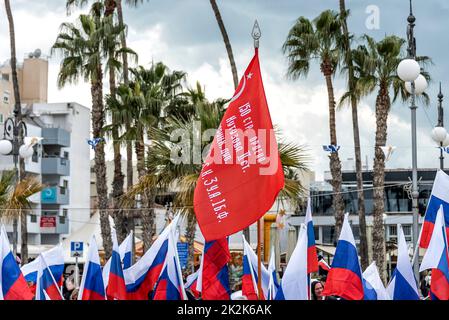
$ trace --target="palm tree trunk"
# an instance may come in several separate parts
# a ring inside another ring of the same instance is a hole
[[[194,245],[196,229],[196,224],[195,213],[192,211],[187,214],[187,223],[186,234],[185,234],[188,245],[188,257],[187,266],[186,268],[189,272],[193,270],[194,266]]]
[[[132,158],[133,160],[132,141],[126,141],[127,166],[126,170],[127,184],[127,188],[129,191],[133,183],[133,171]],[[129,86],[129,68],[128,64],[127,53],[123,51],[122,55],[123,65],[123,79],[125,86]],[[122,0],[116,0],[117,7],[118,19],[120,27],[124,27],[124,23],[122,7]],[[122,32],[121,37],[121,44],[122,48],[126,48],[127,46],[125,32]],[[130,129],[130,125],[128,122],[125,126],[127,131]]]
[[[155,234],[154,208],[155,200],[155,190],[150,190],[142,196],[142,201],[144,208],[140,211],[142,222],[142,234],[143,248],[143,252],[146,252],[151,246],[153,238]]]
[[[218,7],[215,0],[210,0],[211,5],[213,10],[219,27],[224,41],[227,52],[231,67],[235,89],[237,88],[238,84],[238,76],[231,45],[228,37],[227,32]]]
[[[142,221],[142,234],[143,248],[144,252],[149,249],[152,243],[152,238],[155,233],[154,216],[155,190],[149,190],[142,195],[142,203],[143,207],[139,213],[141,217]],[[145,167],[145,149],[143,137],[143,131],[138,134],[137,140],[135,144],[135,150],[137,161],[137,169],[140,180],[143,176],[147,173]]]
[[[100,217],[101,232],[105,254],[105,258],[108,260],[112,253],[112,244],[111,233],[108,210],[108,194],[106,180],[106,168],[104,147],[104,143],[99,143],[95,149],[95,166],[96,184],[98,199],[98,205]],[[102,68],[100,64],[97,68],[97,80],[92,80],[91,84],[92,106],[92,125],[93,137],[101,137],[104,123],[103,91],[102,86]]]
[[[15,108],[14,113],[17,112],[17,116],[21,115],[21,105],[19,88],[17,72],[16,50],[15,45],[15,35],[14,22],[11,9],[10,2],[9,0],[5,0],[5,5],[9,26],[10,43],[11,57],[10,61],[12,77],[14,95],[15,103]]]
[[[135,144],[135,150],[137,161],[137,170],[139,178],[139,179],[143,177],[146,173],[145,166],[145,147],[144,143],[143,132],[138,132],[138,135]],[[137,127],[140,124],[136,124]]]
[[[341,167],[341,163],[337,152],[330,154],[330,168],[332,179],[331,184],[333,188],[333,203],[335,222],[334,242],[336,243],[339,236],[344,217],[344,210],[345,208],[341,191],[342,178]],[[321,69],[324,75],[325,76],[328,94],[329,112],[330,143],[333,145],[337,145],[336,125],[335,106],[335,99],[332,81],[332,68],[329,62],[323,62],[321,65]]]
[[[9,27],[11,57],[10,62],[13,86],[15,104],[14,109],[14,116],[16,117],[16,121],[22,121],[21,103],[17,71],[16,49],[15,42],[15,34],[14,21],[9,0],[5,0],[5,7],[7,15]],[[13,227],[13,244],[15,251],[17,247],[17,224],[20,216],[21,221],[21,250],[22,264],[26,263],[28,258],[27,235],[26,213],[21,212],[18,216],[14,218]],[[20,181],[20,172],[24,173],[24,161],[15,157],[14,161],[19,160],[19,172],[16,168],[16,177],[15,182]],[[14,137],[20,146],[23,142],[23,132],[19,130],[19,137]]]
[[[349,92],[354,93],[351,97],[351,106],[353,130],[354,146],[355,156],[356,172],[358,204],[360,239],[359,253],[360,253],[362,269],[364,270],[369,266],[368,248],[366,227],[365,206],[365,202],[363,188],[363,182],[362,169],[361,154],[359,130],[358,117],[357,100],[355,96],[355,82],[354,71],[351,48],[347,23],[347,15],[345,5],[345,0],[340,0],[340,13],[342,21],[343,34],[344,36],[343,41],[346,65],[348,72],[348,86]]]
[[[122,167],[121,162],[122,158],[120,150],[120,146],[118,128],[119,124],[115,122],[113,116],[112,123],[113,153],[114,155],[114,175],[112,185],[112,197],[114,212],[114,219],[117,236],[119,243],[123,241],[126,237],[127,232],[126,227],[123,210],[121,210],[120,199],[124,192],[123,190],[124,186],[124,176],[122,172]],[[112,67],[109,70],[110,93],[113,98],[116,94],[115,71]],[[109,53],[113,55],[113,52]]]
[[[385,257],[386,253],[384,224],[383,219],[383,215],[385,210],[384,203],[384,181],[385,159],[384,154],[380,147],[381,146],[385,146],[387,138],[387,124],[388,114],[390,107],[390,100],[386,86],[382,85],[381,84],[376,101],[376,126],[375,149],[375,154],[373,172],[373,230],[372,234],[373,238],[373,257],[379,269],[382,280],[386,283],[386,270]]]

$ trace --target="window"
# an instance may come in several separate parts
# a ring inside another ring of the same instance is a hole
[[[67,180],[63,180],[63,186],[60,187],[60,193],[63,195],[67,194],[66,193],[66,191],[68,187],[68,182]]]
[[[62,213],[59,217],[59,223],[61,224],[65,224],[66,222],[66,221],[68,214],[68,209],[64,209],[63,208]]]
[[[36,223],[37,221],[37,216],[35,214],[31,214],[30,217],[30,222],[32,223]]]
[[[33,162],[37,163],[38,161],[38,156],[39,158],[38,151],[38,146],[37,144],[33,146],[33,150],[32,161]]]
[[[402,226],[404,234],[406,241],[412,241],[412,226],[410,225],[404,225]]]
[[[397,237],[397,226],[395,225],[392,225],[388,226],[388,236],[389,240],[396,239]]]
[[[8,91],[4,91],[3,96],[3,103],[5,104],[9,104],[10,100],[10,93]]]
[[[9,78],[9,74],[5,73],[2,73],[2,80],[4,81],[8,81],[9,83],[10,76]]]
[[[0,114],[0,124],[3,124],[3,114]]]
[[[333,244],[334,242],[334,234],[335,230],[334,226],[324,226],[322,227],[323,237],[323,244]]]
[[[356,240],[360,240],[360,227],[357,225],[351,225],[352,231],[353,231],[354,239]]]

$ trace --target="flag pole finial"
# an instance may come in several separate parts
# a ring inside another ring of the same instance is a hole
[[[255,48],[259,48],[259,40],[261,36],[261,32],[257,19],[256,19],[254,24],[253,27],[251,35],[254,40],[254,46]]]

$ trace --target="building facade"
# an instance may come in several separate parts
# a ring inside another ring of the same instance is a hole
[[[46,187],[42,192],[31,197],[32,209],[28,217],[28,240],[30,245],[53,245],[58,243],[68,234],[76,230],[86,223],[90,217],[90,170],[89,163],[90,153],[87,141],[90,131],[90,109],[76,103],[34,103],[22,109],[27,124],[28,136],[34,136],[43,138],[39,144],[35,146],[33,156],[25,161],[25,168],[26,174],[31,174],[37,177]],[[0,170],[13,170],[13,163],[12,156],[0,156]],[[7,225],[8,236],[12,237],[12,225]]]
[[[37,49],[33,52],[28,54],[22,63],[17,63],[17,73],[19,85],[19,91],[21,99],[21,103],[25,104],[40,103],[46,103],[48,100],[48,62],[46,58],[42,56],[40,50]],[[10,61],[8,60],[0,65],[0,122],[7,118],[12,112],[15,103],[11,71]]]
[[[412,202],[410,194],[412,171],[408,169],[385,169],[385,210],[384,217],[385,237],[387,245],[387,259],[391,257],[388,268],[390,272],[395,264],[395,251],[397,240],[398,224],[402,226],[406,239],[410,247],[413,236],[412,220]],[[332,187],[328,181],[313,183],[310,188],[316,243],[323,249],[328,248],[331,253],[335,244],[335,222],[332,204]],[[356,174],[354,170],[342,172],[342,190],[345,207],[345,211],[350,213],[350,222],[357,244],[359,243],[360,233],[358,219],[358,207]],[[437,169],[418,169],[419,191],[419,228],[421,228]],[[373,170],[363,172],[366,219],[369,254],[372,258],[372,232],[373,220],[372,216],[373,208]],[[304,222],[305,208],[303,208],[300,214],[290,218],[289,223],[297,228]],[[330,178],[328,174],[324,178]],[[388,251],[392,252],[390,257]]]

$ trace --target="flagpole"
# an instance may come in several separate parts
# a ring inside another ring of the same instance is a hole
[[[262,218],[257,220],[257,245],[258,267],[258,279],[257,283],[258,291],[258,296],[259,300],[264,300],[264,295],[262,289],[261,261],[261,222]],[[258,24],[257,20],[255,20],[251,34],[252,37],[254,41],[254,45],[255,51],[257,51],[259,47],[259,40],[261,36],[261,31]]]

